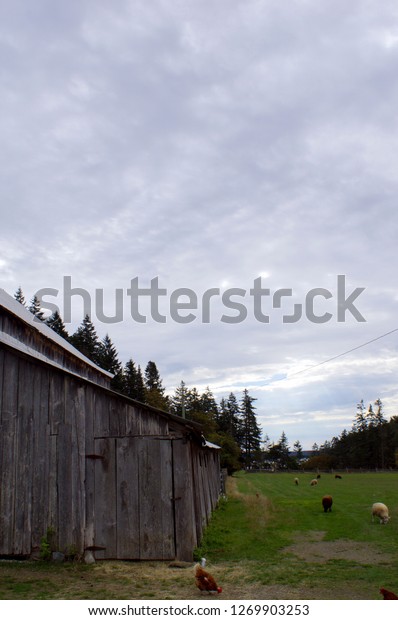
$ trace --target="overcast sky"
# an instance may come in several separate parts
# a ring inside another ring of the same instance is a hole
[[[285,432],[291,445],[298,438],[305,449],[350,429],[360,398],[367,404],[381,397],[387,418],[398,413],[398,331],[345,355],[339,356],[398,327],[397,249],[398,245],[398,8],[394,1],[289,0],[77,0],[4,0],[0,5],[0,182],[1,226],[0,285],[12,295],[20,284],[27,298],[44,287],[58,290],[58,297],[45,297],[65,312],[65,278],[90,296],[92,317],[100,338],[109,333],[124,363],[131,357],[144,368],[149,359],[156,362],[166,388],[172,393],[182,380],[201,391],[209,386],[218,400],[232,391],[239,397],[245,387],[256,400],[258,421],[274,442]],[[155,280],[166,293],[160,297],[158,310],[166,322],[152,318],[148,295],[136,299],[146,324],[132,317],[128,290],[134,277],[142,289]],[[106,315],[115,314],[116,289],[123,290],[122,320],[108,324],[99,321],[94,289],[102,289]],[[71,333],[83,319],[83,300],[76,294],[72,299]],[[190,308],[169,309],[173,293]],[[271,294],[250,296],[255,280]],[[302,318],[288,323],[285,318],[302,304]],[[308,307],[304,300],[312,289],[324,289]],[[338,276],[344,276],[344,291],[338,295]],[[321,323],[311,320],[311,312],[328,320]],[[274,293],[289,288],[291,297]],[[352,310],[343,303],[352,294]],[[190,322],[176,322],[176,318],[190,316]]]

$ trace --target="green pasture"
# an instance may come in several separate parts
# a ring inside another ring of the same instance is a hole
[[[230,480],[228,497],[220,504],[205,535],[199,554],[204,554],[215,563],[230,564],[238,562],[246,564],[246,581],[271,585],[284,584],[292,589],[292,594],[307,591],[310,598],[369,598],[380,598],[379,587],[383,586],[398,593],[398,473],[384,473],[342,474],[342,479],[335,479],[334,474],[322,474],[316,486],[309,486],[315,474],[298,474],[299,486],[294,485],[294,474],[239,474]],[[380,500],[389,507],[391,520],[386,526],[371,518],[371,505]],[[332,512],[324,514],[321,501],[323,494],[333,495]]]

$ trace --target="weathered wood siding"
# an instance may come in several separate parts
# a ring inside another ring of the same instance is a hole
[[[184,422],[123,397],[102,386],[61,370],[0,343],[0,555],[30,555],[50,528],[53,532],[52,539],[57,549],[68,552],[94,548],[97,558],[144,559],[190,559],[219,496],[220,476],[218,451],[200,446],[200,434],[196,433]],[[0,329],[10,329],[11,322],[0,313]],[[27,339],[24,325],[18,337]],[[18,331],[13,325],[13,336]]]

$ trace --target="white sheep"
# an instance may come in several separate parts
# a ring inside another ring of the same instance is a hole
[[[389,512],[388,508],[384,503],[378,502],[373,504],[372,509],[372,520],[373,522],[375,516],[379,518],[381,524],[387,524],[390,518],[389,516]]]
[[[313,479],[312,481],[311,479],[310,485],[312,486],[316,486],[318,484],[318,480],[317,479]]]
[[[294,481],[295,485],[299,485],[299,480],[296,476],[296,478],[294,478]]]

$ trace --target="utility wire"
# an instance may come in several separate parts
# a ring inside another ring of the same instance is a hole
[[[302,373],[307,372],[313,369],[337,359],[357,350],[366,346],[387,336],[393,333],[398,331],[398,327],[394,329],[379,336],[357,346],[337,355],[303,369],[287,375],[287,379]]]

